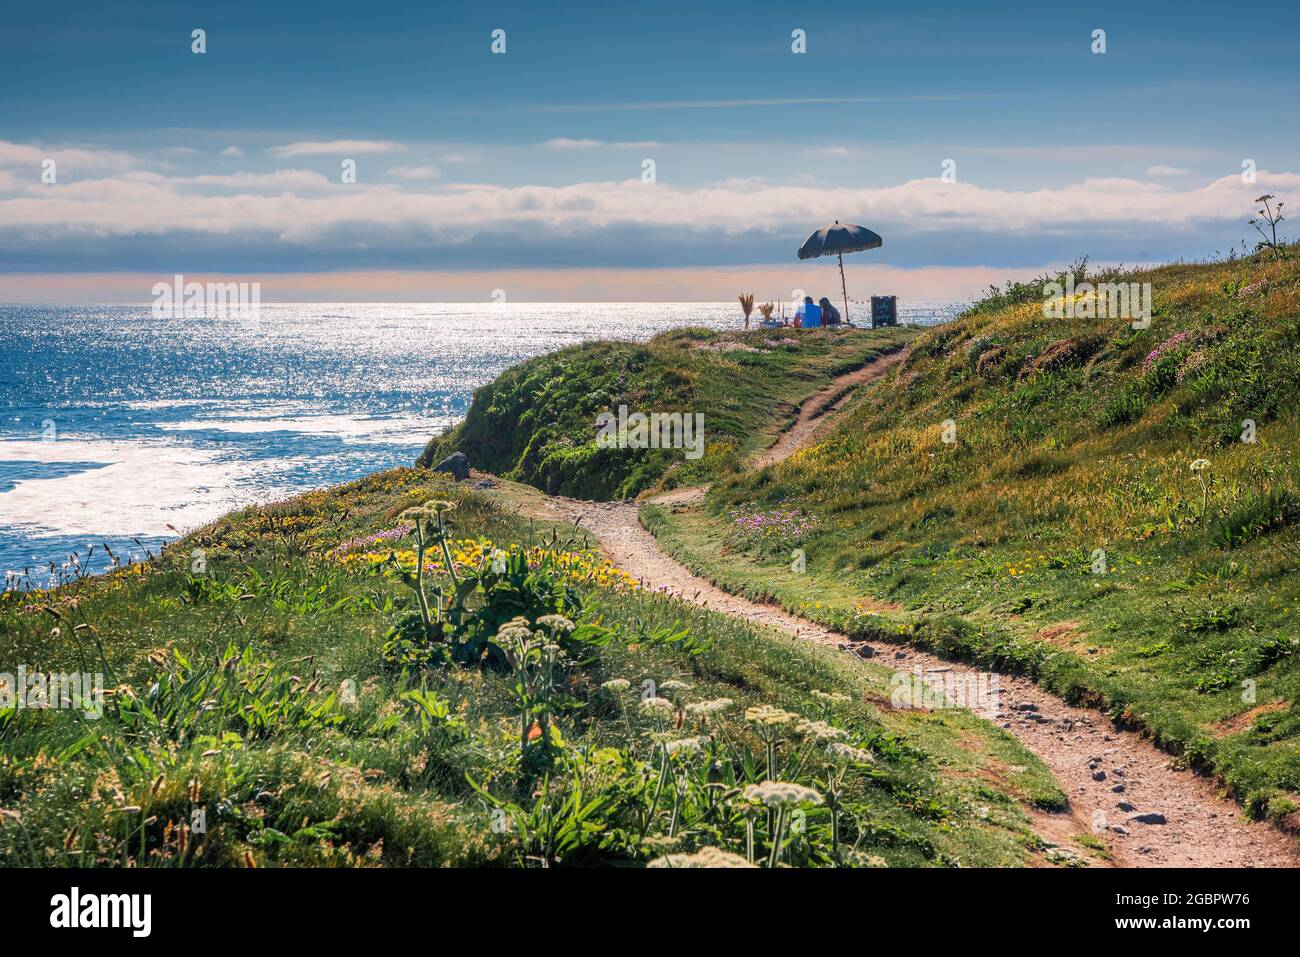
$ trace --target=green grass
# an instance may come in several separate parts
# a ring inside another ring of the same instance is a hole
[[[1300,414],[1300,266],[1295,257],[1276,263],[1261,257],[1165,267],[1116,278],[1153,284],[1154,314],[1150,329],[1136,331],[1120,319],[1046,319],[1039,287],[1009,288],[915,341],[900,367],[863,393],[818,444],[769,469],[720,481],[699,510],[644,509],[644,520],[677,556],[734,592],[774,597],[787,607],[853,634],[888,636],[1001,667],[1022,669],[1071,700],[1098,704],[1125,723],[1148,730],[1164,747],[1220,775],[1249,811],[1295,828],[1300,780],[1300,645],[1294,629],[1300,602]],[[761,512],[798,507],[814,524],[795,541],[775,531],[765,537],[739,531],[729,513],[739,508]],[[806,550],[807,575],[790,572],[792,548]],[[1256,442],[1242,441],[1244,419],[1254,423]],[[957,441],[942,441],[948,419]]]
[[[830,723],[841,740],[870,754],[870,763],[845,763],[786,727],[775,750],[781,774],[828,795],[827,776],[838,777],[838,848],[830,845],[830,808],[809,805],[797,831],[787,815],[780,862],[807,865],[1021,865],[1044,859],[1044,848],[1029,830],[1031,809],[1065,804],[1047,769],[1006,734],[962,711],[899,711],[888,708],[889,671],[654,594],[615,587],[617,576],[579,543],[424,469],[402,469],[226,517],[168,548],[157,561],[46,592],[7,593],[0,603],[0,662],[24,662],[30,671],[104,671],[112,691],[97,721],[70,710],[0,709],[0,863],[9,866],[412,866],[631,865],[708,846],[746,854],[746,820],[753,822],[756,862],[766,863],[775,821],[766,811],[746,818],[742,788],[767,776],[766,747],[744,709],[762,704]],[[394,546],[400,563],[410,540],[354,541],[403,525],[403,511],[430,498],[452,499],[451,532],[463,582],[471,580],[496,548],[527,547],[539,567],[481,574],[492,588],[469,592],[465,605],[479,623],[525,610],[539,629],[542,608],[568,615],[581,626],[556,654],[562,678],[548,694],[552,738],[522,741],[516,674],[493,663],[508,644],[499,632],[474,663],[403,666],[392,661],[393,630],[411,619],[414,592],[384,556]],[[735,703],[715,720],[643,710],[635,699],[648,680],[678,705],[725,697]],[[667,758],[666,741],[704,735],[702,755]],[[190,829],[197,810],[206,818],[203,834]],[[627,693],[605,686],[617,678],[629,682]]]
[[[519,364],[476,392],[465,422],[429,443],[420,462],[432,466],[454,450],[464,452],[475,467],[535,486],[549,493],[602,500],[633,497],[647,489],[699,484],[735,471],[747,454],[761,447],[793,417],[797,403],[835,376],[855,369],[881,353],[897,348],[915,334],[905,327],[876,330],[760,330],[724,333],[682,328],[658,335],[648,343],[598,342],[575,346]],[[602,412],[616,413],[621,404],[631,412],[703,414],[705,447],[701,458],[688,459],[681,449],[598,448],[596,420]]]

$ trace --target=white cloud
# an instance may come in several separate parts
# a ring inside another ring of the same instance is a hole
[[[284,189],[329,187],[333,183],[326,177],[317,171],[298,169],[289,169],[263,173],[242,172],[231,174],[209,174],[175,178],[169,181],[176,184],[206,186],[223,186],[235,188],[267,188]]]
[[[860,150],[840,146],[831,146],[823,148],[805,150],[804,152],[809,155],[822,156],[836,158],[861,157],[865,154]]]
[[[244,151],[240,147],[232,145],[220,151],[221,156],[236,158],[242,158],[244,155]]]
[[[549,140],[542,144],[543,146],[554,149],[584,149],[595,148],[604,145],[601,141],[593,139],[576,139],[560,137]]]
[[[714,188],[736,191],[740,193],[749,193],[769,187],[770,181],[764,177],[730,177],[713,184]]]
[[[434,165],[421,165],[419,166],[399,166],[390,168],[386,175],[401,179],[413,181],[438,179],[441,175],[441,171]]]
[[[1185,176],[1192,175],[1193,171],[1189,169],[1164,165],[1153,165],[1146,168],[1145,175],[1150,176],[1160,176],[1164,177],[1173,176]]]
[[[562,137],[549,140],[540,145],[551,149],[570,150],[605,148],[653,148],[661,145],[653,141],[634,141],[610,142],[593,139],[574,139]]]
[[[324,185],[324,177],[301,169],[268,174],[236,174],[233,180],[211,177],[172,178],[142,170],[93,180],[78,180],[0,200],[0,226],[95,231],[111,235],[170,232],[182,223],[186,229],[215,233],[270,231],[287,241],[304,242],[338,226],[430,230],[455,230],[468,237],[483,229],[530,222],[542,236],[626,226],[735,235],[752,230],[802,229],[836,219],[871,223],[905,223],[912,234],[957,229],[1001,235],[1051,234],[1145,224],[1181,227],[1193,222],[1241,222],[1253,212],[1252,199],[1262,191],[1300,193],[1300,174],[1259,171],[1257,183],[1244,187],[1238,175],[1228,175],[1203,186],[1181,189],[1129,179],[1091,179],[1057,188],[1017,191],[923,178],[880,188],[824,188],[800,185],[767,185],[754,181],[701,188],[676,188],[668,184],[645,185],[636,179],[555,186],[510,186],[448,184],[436,193],[409,191],[393,185],[361,185],[301,196],[291,190]],[[192,186],[280,186],[278,195],[206,195]]]
[[[280,158],[323,155],[336,155],[345,156],[357,154],[367,154],[405,152],[407,148],[402,144],[390,141],[350,140],[336,140],[332,141],[308,141],[292,143],[270,148],[272,154]]]
[[[78,171],[114,172],[128,170],[140,165],[139,160],[131,154],[118,151],[75,148],[54,148],[29,144],[21,144],[0,140],[0,167],[16,167],[29,166],[39,169],[44,159],[54,159],[59,169],[66,167]]]

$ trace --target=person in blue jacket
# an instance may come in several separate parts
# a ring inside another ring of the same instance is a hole
[[[815,328],[821,326],[821,309],[813,300],[811,296],[805,296],[802,314],[802,328]]]

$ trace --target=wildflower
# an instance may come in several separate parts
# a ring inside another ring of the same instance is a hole
[[[605,682],[600,686],[604,689],[613,693],[620,693],[626,691],[630,688],[630,681],[623,678],[615,678]]]
[[[733,700],[728,698],[720,698],[691,703],[685,706],[686,713],[695,716],[706,716],[718,713],[733,706]]]
[[[701,849],[693,854],[670,854],[650,861],[647,866],[653,868],[751,868],[755,866],[739,855],[710,846]]]
[[[567,633],[573,631],[575,627],[574,622],[562,615],[555,614],[541,616],[537,620],[537,625],[548,629],[553,633]]]
[[[542,737],[542,730],[538,722],[534,721],[528,732],[527,737],[530,742],[538,739]]]
[[[357,551],[367,550],[374,546],[402,539],[413,533],[414,529],[409,526],[402,526],[374,533],[370,535],[353,538],[341,543],[326,553],[326,558],[338,558]]]
[[[801,720],[796,727],[797,732],[816,741],[833,741],[847,737],[847,732],[843,729],[835,727],[823,721]]]
[[[691,685],[676,679],[670,679],[664,682],[659,686],[661,690],[674,691],[686,691],[691,689]]]
[[[1210,464],[1209,460],[1201,458],[1196,460],[1191,463],[1190,468],[1201,487],[1203,493],[1201,515],[1203,519],[1208,505],[1208,485],[1204,477],[1201,473],[1209,468]]]
[[[700,753],[704,746],[704,739],[698,736],[694,736],[670,741],[665,744],[665,749],[668,755],[672,756],[681,753],[692,755]]]
[[[766,781],[746,786],[743,793],[746,800],[759,802],[769,808],[785,808],[805,804],[819,805],[823,803],[822,795],[814,789],[791,782],[773,781]]]
[[[660,697],[640,698],[639,705],[640,708],[649,712],[653,712],[657,711],[671,714],[676,711],[676,707],[669,699]]]
[[[532,632],[528,622],[525,618],[517,616],[499,628],[497,635],[498,640],[504,642],[512,642],[527,641],[532,638]]]
[[[455,508],[455,504],[445,500],[429,500],[424,503],[422,507],[432,514],[440,515]]]
[[[761,706],[748,708],[745,713],[745,720],[769,727],[793,723],[799,719],[798,715],[776,708],[765,705]]]
[[[852,746],[843,742],[833,742],[827,746],[828,753],[840,758],[856,763],[874,763],[874,757],[869,751]]]
[[[1173,352],[1182,346],[1196,341],[1197,333],[1193,330],[1184,330],[1172,336],[1161,343],[1147,354],[1140,366],[1139,374],[1145,376],[1160,359]]]
[[[1189,376],[1200,370],[1209,360],[1208,353],[1202,349],[1197,349],[1184,360],[1177,370],[1175,376],[1175,380],[1179,385]]]

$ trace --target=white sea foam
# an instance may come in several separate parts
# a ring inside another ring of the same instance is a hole
[[[317,415],[260,417],[254,414],[241,414],[225,413],[208,418],[194,418],[171,422],[158,422],[155,427],[168,432],[187,432],[211,430],[242,434],[257,434],[279,432],[340,436],[345,442],[380,443],[408,441],[421,443],[454,423],[456,419],[450,416],[428,417],[411,415],[380,417],[337,415]]]
[[[35,535],[98,535],[111,532],[118,535],[170,536],[169,524],[181,530],[205,523],[258,497],[256,489],[240,481],[247,469],[220,460],[216,454],[182,445],[127,441],[85,441],[64,438],[54,442],[0,441],[0,461],[36,461],[48,463],[92,462],[104,465],[62,477],[18,479],[12,489],[0,494],[0,525],[26,530]]]

